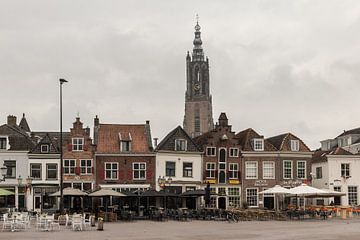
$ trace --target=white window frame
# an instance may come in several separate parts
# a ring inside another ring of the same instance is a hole
[[[173,150],[178,151],[187,151],[187,140],[183,139],[175,139],[175,149]],[[179,142],[180,144],[180,149],[177,148],[178,144]],[[184,146],[181,145],[184,144]],[[181,148],[184,147],[184,149]]]
[[[47,144],[41,144],[40,149],[42,154],[43,153],[49,153],[49,145]],[[43,147],[46,147],[46,149],[44,152]]]
[[[183,177],[186,178],[192,178],[194,174],[194,166],[193,162],[183,162],[183,169],[182,167],[183,173]],[[185,176],[185,173],[189,173],[189,169],[186,169],[184,166],[185,163],[190,164],[191,164],[191,176]]]
[[[206,147],[206,156],[211,156],[212,157],[216,156],[216,147]],[[208,154],[209,152],[208,153],[209,149],[213,149],[210,151],[214,153],[215,154]]]
[[[8,136],[6,136],[0,135],[0,138],[5,138],[6,139],[5,148],[1,148],[0,151],[8,150],[9,148],[9,141]]]
[[[43,175],[42,172],[42,164],[40,163],[33,162],[35,163],[30,163],[30,177],[31,177],[35,180],[42,180]],[[35,165],[39,165],[40,167],[40,169],[35,169],[40,171],[40,175],[39,178],[33,177],[32,171],[33,173],[33,166]]]
[[[300,179],[306,179],[307,177],[307,172],[306,174],[307,170],[306,172],[307,168],[307,162],[303,160],[299,160],[298,162],[297,160],[297,178]],[[299,163],[304,163],[304,176],[303,178],[299,177]]]
[[[359,193],[358,192],[358,188],[359,190],[358,186],[350,185],[349,185],[347,189],[348,191],[348,201],[348,205],[352,206],[357,205],[359,204],[358,197]],[[351,193],[350,190],[349,192],[350,188],[355,188],[356,190],[356,192],[352,191]],[[350,199],[350,195],[354,197],[355,199],[355,204],[354,201],[353,203],[354,199]]]
[[[315,169],[315,173],[316,179],[322,179],[322,175],[323,177],[322,172],[322,166],[317,167]]]
[[[216,175],[216,163],[214,162],[207,162],[206,165],[206,178],[213,179],[215,179]],[[212,165],[215,167],[213,168],[211,168],[211,169],[207,166]],[[207,175],[208,170],[211,173],[209,174],[210,176],[209,178]],[[213,171],[213,174],[210,174],[212,173]]]
[[[58,164],[56,163],[46,163],[46,180],[57,180],[58,178],[59,173],[58,172]],[[51,169],[51,171],[56,171],[56,178],[49,178],[49,166],[52,165],[56,166],[56,169]]]
[[[264,139],[260,138],[254,138],[253,141],[253,147],[254,151],[264,151]],[[257,148],[257,143],[260,142],[261,142],[261,148]]]
[[[229,148],[229,157],[238,157],[239,155],[239,148]],[[234,153],[235,151],[235,155]]]
[[[126,152],[124,153],[128,152],[131,152],[132,148],[132,141],[130,140],[121,140],[120,143],[120,151],[122,152]],[[123,147],[123,143],[124,143],[127,142],[129,143],[129,149],[128,150],[124,150]]]
[[[119,163],[117,162],[104,162],[104,179],[107,180],[118,180],[119,178]],[[106,173],[106,171],[111,171],[111,177],[109,178],[107,178]],[[116,171],[116,178],[112,177],[113,170],[114,171]],[[108,164],[111,164],[111,168],[109,169],[106,168],[107,163]],[[114,170],[113,168],[113,164],[116,164],[116,168]]]
[[[275,162],[273,161],[264,161],[263,164],[263,179],[275,179],[275,173],[276,175],[275,170],[276,172]],[[265,169],[271,169],[268,167],[269,168],[265,168],[266,163],[267,164],[272,164],[272,172],[271,176],[266,176],[265,171]]]
[[[246,198],[245,198],[247,203],[250,208],[255,208],[259,206],[259,189],[257,188],[246,188]],[[248,201],[248,190],[256,190],[256,205],[250,205]]]
[[[93,159],[80,159],[80,175],[92,175]],[[91,165],[89,167],[87,164],[88,161],[91,161]],[[85,166],[82,166],[82,161],[85,161],[86,165],[85,163]],[[82,168],[85,168],[85,173],[82,173]],[[90,167],[90,171],[89,169]]]
[[[293,161],[291,160],[284,160],[283,163],[283,179],[293,179]],[[291,177],[285,177],[285,163],[287,163],[287,162],[291,163]]]
[[[76,174],[76,159],[64,159],[63,162],[63,174],[66,175],[74,175]],[[65,166],[65,162],[68,161],[69,161],[69,165],[69,166]],[[69,171],[68,173],[65,173],[65,169],[67,169],[68,167]],[[74,173],[71,173],[71,168],[74,168]],[[73,162],[75,163],[74,166],[73,165],[72,167],[70,163]]]
[[[258,162],[256,161],[246,161],[245,164],[245,179],[258,179]],[[248,169],[249,169],[247,165],[251,163],[252,164],[254,164],[255,162],[256,166],[256,176],[254,177],[250,176],[249,178],[248,173]]]
[[[76,137],[72,138],[72,151],[84,151],[84,138],[80,137]],[[80,145],[79,140],[83,141],[82,142]],[[75,143],[75,140],[77,140],[77,143]]]
[[[229,170],[228,168],[229,174],[229,179],[239,179],[239,164],[237,163],[229,163]],[[231,166],[236,166],[236,170],[231,169]],[[235,175],[237,177],[230,177],[231,175]]]
[[[290,145],[291,151],[299,151],[300,147],[300,141],[298,140],[290,140]]]
[[[346,178],[351,176],[351,164],[349,163],[341,163],[340,166],[340,171],[341,177],[346,177]],[[348,165],[348,175],[343,175],[342,172],[342,165],[344,164]]]
[[[146,180],[146,176],[147,170],[146,162],[135,162],[132,164],[133,176],[133,180]],[[135,178],[135,171],[138,171],[139,172],[139,176],[138,178]],[[139,177],[141,176],[140,172],[144,171],[142,172],[144,172],[144,177]],[[135,164],[138,164],[139,168],[137,169],[135,169]],[[141,165],[143,165],[146,167],[143,169],[141,169]]]

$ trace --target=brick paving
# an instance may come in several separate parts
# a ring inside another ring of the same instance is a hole
[[[172,239],[177,240],[192,239],[201,240],[206,239],[210,240],[221,239],[267,239],[280,240],[284,239],[299,240],[307,239],[316,240],[325,239],[323,240],[344,239],[351,240],[359,239],[360,233],[360,219],[342,220],[336,218],[331,220],[280,221],[257,221],[233,223],[224,222],[206,221],[176,222],[177,221],[158,222],[146,221],[105,223],[104,227],[104,231],[95,231],[97,230],[78,232],[74,232],[69,229],[61,229],[60,231],[48,232],[37,232],[33,229],[20,232],[0,232],[0,239],[22,240],[37,239],[37,240],[48,239],[56,240],[65,239],[89,240],[93,239],[102,240],[114,239],[141,240],[147,239],[156,240],[168,240]]]

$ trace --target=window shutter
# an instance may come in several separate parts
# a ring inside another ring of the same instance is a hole
[[[219,178],[218,177],[218,170],[215,170],[215,179]]]
[[[72,144],[68,144],[67,147],[68,151],[72,151]]]
[[[84,151],[88,151],[88,145],[86,144],[84,144],[84,148],[83,146]]]
[[[75,167],[75,173],[76,175],[80,175],[80,167]]]
[[[241,171],[239,169],[238,174],[238,179],[241,179]]]
[[[100,180],[104,180],[105,178],[105,170],[103,169],[99,169],[98,174],[99,174],[99,178]]]
[[[146,180],[151,180],[152,176],[152,171],[148,170],[146,172]]]
[[[94,174],[94,167],[91,168],[91,173]]]

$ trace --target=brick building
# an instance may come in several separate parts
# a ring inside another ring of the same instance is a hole
[[[150,124],[148,120],[145,124],[100,124],[98,116],[94,120],[94,138],[97,145],[97,149],[95,154],[97,175],[96,180],[97,185],[103,188],[110,188],[119,191],[130,191],[147,189],[151,187],[155,187],[155,155],[152,144],[151,137]]]
[[[254,130],[250,128],[240,132],[236,135],[242,148],[241,154],[242,158],[242,167],[243,171],[242,180],[242,201],[250,207],[263,207],[271,209],[274,207],[274,195],[264,195],[258,193],[276,185],[280,185],[284,187],[291,187],[299,185],[302,183],[307,183],[310,178],[311,159],[312,153],[302,140],[290,133],[283,134],[266,139]]]
[[[198,137],[194,138],[194,142],[204,151],[203,162],[203,186],[205,187],[208,181],[211,185],[211,191],[217,194],[211,195],[211,206],[214,207],[225,209],[229,207],[240,207],[241,201],[240,194],[241,196],[241,165],[240,150],[241,146],[235,134],[232,130],[232,126],[228,124],[228,119],[225,113],[221,113],[217,124],[214,129]]]

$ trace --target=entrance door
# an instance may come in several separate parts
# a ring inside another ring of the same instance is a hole
[[[41,211],[41,196],[38,195],[33,198],[35,198],[34,205],[34,210],[37,211]]]
[[[218,208],[221,209],[226,209],[226,198],[224,197],[218,197]]]
[[[264,197],[264,208],[270,209],[274,209],[274,197],[272,196],[270,197]]]

